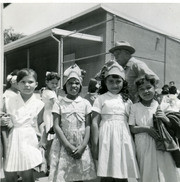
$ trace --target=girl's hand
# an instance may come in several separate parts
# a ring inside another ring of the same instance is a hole
[[[11,121],[10,116],[7,114],[5,114],[1,116],[1,126],[7,126],[11,128],[13,125]]]
[[[46,143],[42,142],[41,140],[39,143],[39,148],[43,148],[44,150],[48,149],[46,147]]]
[[[150,127],[148,128],[147,128],[146,132],[153,138],[155,139],[153,140],[160,140],[160,136],[159,135],[155,129],[156,128]]]
[[[166,116],[164,112],[160,109],[159,108],[156,112],[156,117],[162,119],[163,122],[166,123],[170,123],[170,121]]]
[[[71,156],[76,159],[80,159],[86,147],[84,147],[82,145],[78,146],[74,151],[73,150]]]
[[[69,155],[72,155],[73,151],[75,151],[76,148],[72,145],[70,144],[64,148],[66,149],[66,150]]]

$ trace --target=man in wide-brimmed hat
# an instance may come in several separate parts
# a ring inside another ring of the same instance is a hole
[[[143,62],[132,57],[132,54],[135,53],[135,48],[130,45],[127,41],[120,41],[116,42],[114,47],[109,50],[109,52],[113,54],[115,58],[115,59],[125,70],[126,81],[128,82],[128,88],[130,96],[133,102],[136,102],[136,91],[134,88],[134,82],[137,78],[146,74],[149,75],[154,76],[157,82],[159,82],[159,77]]]

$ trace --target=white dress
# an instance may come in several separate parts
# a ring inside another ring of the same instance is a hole
[[[128,124],[128,120],[129,110],[131,103],[131,101],[124,102],[120,94],[115,95],[109,92],[105,93],[105,94],[98,96],[93,105],[93,110],[101,115],[101,120],[99,130],[99,149],[98,164],[97,175],[102,177],[125,178],[139,178],[139,172],[136,160],[133,143]]]
[[[41,111],[44,106],[43,102],[37,99],[36,99],[34,95],[26,102],[24,102],[20,94],[18,94],[18,95],[8,100],[7,105],[7,113],[11,115],[10,116],[14,126],[13,127],[10,131],[8,139],[7,158],[6,156],[5,165],[5,171],[11,172],[16,171],[22,171],[31,169],[37,166],[42,163],[42,157],[41,152],[38,148],[38,140],[36,134],[37,117],[39,112]]]
[[[137,153],[137,157],[140,169],[140,173],[141,177],[140,181],[143,182],[179,182],[180,180],[179,176],[178,171],[172,158],[170,154],[170,153],[157,150],[156,151],[156,146],[155,141],[151,136],[146,133],[140,133],[135,135],[135,142]],[[145,126],[153,126],[153,115],[156,111],[159,104],[155,101],[153,101],[150,107],[147,107],[141,104],[142,103],[137,103],[133,105],[132,106],[130,114],[129,123],[130,125]]]
[[[50,169],[49,182],[59,182],[82,181],[86,180],[95,179],[96,175],[95,168],[90,149],[88,145],[84,151],[80,159],[75,159],[68,154],[64,146],[60,144],[59,140],[55,137],[52,144],[50,158],[51,160],[50,165]],[[79,97],[74,100],[71,100],[66,97],[61,98],[59,103],[54,103],[53,112],[61,115],[61,128],[66,138],[73,146],[77,147],[83,142],[85,134],[85,116],[91,112],[91,106],[89,102],[85,99]]]
[[[55,92],[55,91],[44,89],[46,90],[43,90],[42,96],[42,100],[45,104],[44,112],[43,116],[44,124],[45,122],[46,132],[50,131],[49,130],[53,125],[52,106],[53,108],[54,100],[58,99],[57,98],[57,96]],[[47,140],[51,140],[55,137],[53,136],[55,135],[49,134],[47,138]]]

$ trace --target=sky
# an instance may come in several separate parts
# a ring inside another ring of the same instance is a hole
[[[56,3],[58,2],[50,3],[45,3],[46,1],[42,3],[13,3],[3,10],[3,24],[4,28],[12,27],[16,32],[26,34],[24,35],[29,35],[41,30],[66,19],[70,18],[79,13],[99,4],[100,3],[72,3],[74,2],[68,3]],[[132,3],[119,3],[115,2],[111,3],[106,3],[100,2],[115,11],[120,12],[122,16],[127,17],[141,24],[151,28],[151,27],[171,36],[175,37],[180,39],[180,3],[145,3],[140,2]]]

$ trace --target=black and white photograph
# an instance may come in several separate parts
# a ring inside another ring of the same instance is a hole
[[[180,3],[176,1],[115,1],[84,1],[32,0],[23,1],[19,0],[0,0],[0,128],[1,135],[0,152],[0,182],[7,182],[180,182],[180,54]]]

